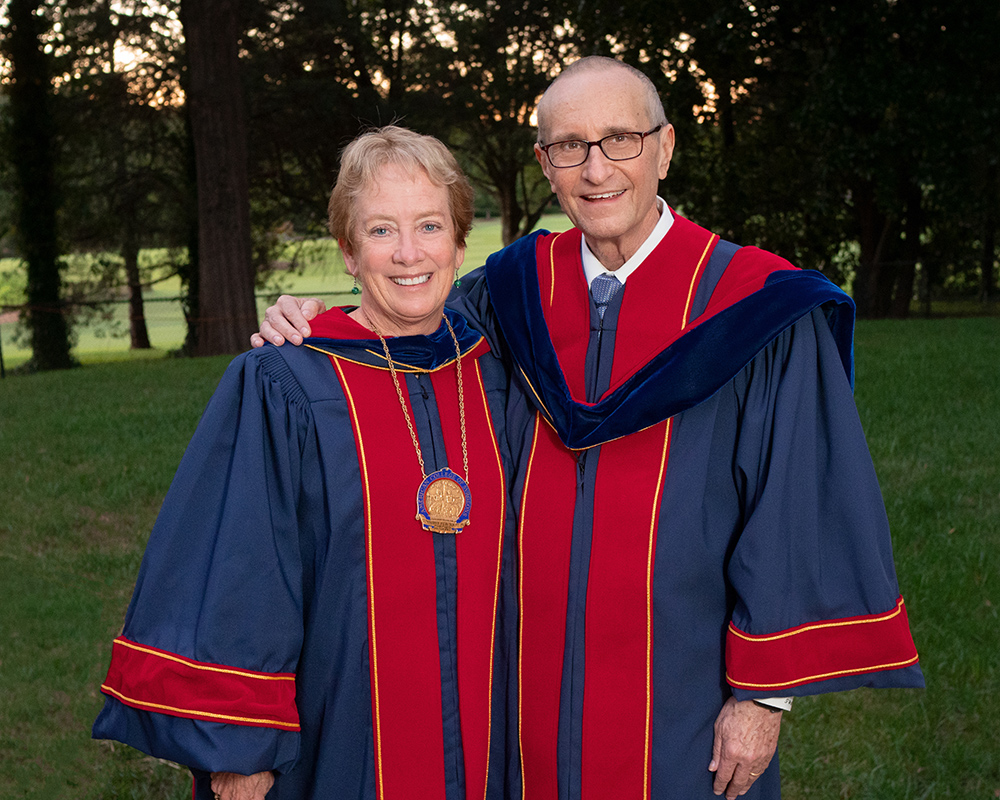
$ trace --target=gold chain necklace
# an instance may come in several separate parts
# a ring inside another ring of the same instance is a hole
[[[469,474],[463,384],[460,346],[451,324],[445,314],[443,318],[455,346],[462,453],[465,479],[446,467],[427,475],[421,450],[386,340],[374,325],[368,315],[364,314],[369,327],[379,338],[411,438],[423,478],[417,493],[417,520],[421,521],[423,529],[435,532],[456,534],[468,523],[471,506],[471,494],[468,483]]]

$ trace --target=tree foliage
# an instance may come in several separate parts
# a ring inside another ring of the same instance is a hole
[[[565,60],[579,56],[579,40],[569,19],[574,7],[559,0],[548,2],[488,0],[473,7],[452,6],[444,21],[454,46],[441,74],[442,92],[448,103],[448,129],[439,132],[465,159],[474,182],[495,199],[501,216],[504,245],[530,232],[553,197],[547,182],[531,153],[536,137],[530,120],[538,100]]]
[[[183,34],[178,19],[180,0],[49,0],[37,3],[8,0],[8,20],[19,7],[35,5],[48,75],[35,82],[48,99],[53,158],[50,206],[62,208],[59,233],[46,238],[74,250],[108,250],[118,253],[135,301],[148,277],[134,269],[136,248],[162,244],[191,253],[175,265],[186,281],[193,344],[194,321],[261,286],[274,260],[275,230],[310,236],[324,230],[326,203],[342,147],[364,127],[396,121],[442,138],[454,148],[490,209],[501,215],[504,242],[530,232],[553,197],[533,157],[532,111],[545,87],[566,62],[590,53],[617,56],[643,70],[656,83],[679,139],[663,194],[684,214],[738,242],[763,246],[852,287],[862,314],[905,316],[913,298],[952,290],[988,298],[996,293],[997,228],[1000,223],[1000,99],[994,45],[1000,36],[1000,4],[936,0],[775,0],[759,5],[751,0],[634,0],[628,4],[606,0],[477,0],[464,4],[428,0],[232,0],[216,5],[238,46],[238,73],[223,94],[246,105],[246,150],[233,126],[199,157],[246,164],[249,225],[247,266],[235,269],[205,252],[205,230],[199,245],[188,111],[197,107],[194,74],[201,49],[219,43],[219,28],[205,41]],[[14,119],[16,80],[3,83],[0,112],[9,123]],[[7,137],[6,169],[22,169]],[[0,221],[14,216],[0,207]]]
[[[59,118],[63,141],[64,233],[77,251],[118,254],[118,259],[105,259],[108,268],[90,292],[90,300],[116,297],[124,284],[130,303],[130,335],[133,349],[151,346],[145,324],[142,292],[152,279],[153,267],[139,268],[139,253],[141,248],[166,247],[175,252],[185,244],[193,196],[185,172],[186,133],[182,111],[177,60],[176,22],[162,9],[155,13],[139,0],[110,4],[101,0],[77,0],[53,10],[61,32],[57,54],[61,69]],[[158,265],[178,270],[178,263]]]

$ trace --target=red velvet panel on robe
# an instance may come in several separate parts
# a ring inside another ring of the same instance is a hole
[[[583,719],[581,795],[585,800],[609,797],[645,798],[649,796],[652,693],[652,577],[659,509],[669,449],[670,420],[600,447],[586,611],[586,656]],[[576,496],[576,461],[547,425],[539,421],[521,505],[521,690],[522,758],[526,799],[555,797],[558,716],[573,509]],[[612,373],[612,390],[672,341],[688,322],[695,289],[717,237],[678,218],[659,248],[671,248],[670,274],[650,270],[633,272],[623,299]],[[575,400],[585,400],[585,364],[589,330],[589,294],[580,263],[580,233],[576,230],[540,239],[537,254],[543,309],[560,364]]]
[[[330,357],[349,401],[364,485],[369,612],[369,635],[376,774],[379,798],[445,798],[440,663],[437,622],[436,583],[432,536],[416,519],[416,491],[423,478],[389,371]],[[458,650],[460,707],[467,793],[469,798],[484,796],[488,768],[495,614],[498,601],[505,490],[499,455],[476,357],[486,348],[484,344],[462,359],[472,502],[470,523],[458,536]],[[456,375],[453,362],[431,374],[450,465],[461,475],[462,457]]]

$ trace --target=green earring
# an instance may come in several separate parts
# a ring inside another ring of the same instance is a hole
[[[458,271],[456,270],[454,285],[455,288],[459,288],[461,285],[461,281],[459,277]]]
[[[353,286],[350,292],[354,295],[357,295],[361,293],[361,289],[358,283],[357,277],[352,275],[353,279]]]

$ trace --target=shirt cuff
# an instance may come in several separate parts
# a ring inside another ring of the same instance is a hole
[[[773,697],[771,698],[755,698],[754,701],[756,704],[765,706],[772,709],[790,712],[794,698],[792,697]]]

